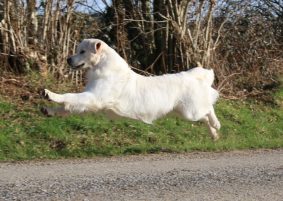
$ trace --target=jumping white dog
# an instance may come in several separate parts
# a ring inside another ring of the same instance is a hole
[[[216,130],[220,130],[220,123],[215,114],[213,106],[218,97],[218,92],[211,87],[214,79],[214,75],[213,70],[209,70],[199,67],[183,72],[175,74],[168,74],[160,76],[152,76],[148,77],[140,75],[131,70],[131,69],[124,59],[113,49],[104,42],[97,39],[85,39],[79,44],[76,55],[72,56],[67,59],[68,64],[74,69],[89,68],[88,77],[88,83],[83,93],[75,93],[57,94],[45,89],[45,95],[51,100],[64,105],[61,110],[80,113],[86,111],[103,111],[107,113],[113,113],[119,116],[140,120],[150,124],[155,120],[171,112],[175,112],[181,115],[186,119],[193,121],[204,121],[208,128],[213,139],[217,140],[219,137]]]

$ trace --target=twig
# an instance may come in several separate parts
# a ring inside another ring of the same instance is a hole
[[[16,55],[4,53],[1,52],[0,55],[10,56],[13,57],[17,57],[19,55]]]
[[[152,68],[155,63],[156,63],[159,58],[163,53],[162,51],[153,62],[153,63],[144,70],[147,71],[147,70]]]
[[[150,76],[154,76],[154,74],[152,74],[146,71],[136,68],[132,66],[130,66],[130,68],[136,70],[145,74],[146,75]]]
[[[6,83],[4,82],[14,82],[19,83],[21,82],[15,79],[7,79],[3,77],[1,77],[2,81],[2,82]]]
[[[223,89],[228,80],[230,80],[230,78],[236,75],[243,74],[241,73],[233,73],[229,75],[218,85],[217,90],[220,91]]]

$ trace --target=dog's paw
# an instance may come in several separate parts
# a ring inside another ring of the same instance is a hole
[[[212,125],[215,129],[219,130],[221,127],[221,125],[219,121],[217,121],[219,120],[215,121],[213,125]]]
[[[44,97],[50,101],[56,102],[58,103],[62,103],[63,101],[64,100],[62,95],[60,94],[58,94],[54,93],[47,89],[44,89],[43,96],[44,94]]]
[[[51,93],[48,89],[44,89],[44,98],[45,98],[49,100],[51,100],[50,97],[50,93]]]
[[[45,89],[41,89],[39,92],[39,93],[41,97],[50,101],[51,100],[49,96],[48,92],[51,92],[49,90]]]
[[[44,89],[44,98],[50,101],[55,101],[56,103],[56,100],[57,94],[54,93],[47,89]]]
[[[212,139],[214,142],[218,141],[220,137],[219,134],[215,134],[212,138]]]
[[[46,116],[49,117],[54,116],[54,113],[53,115],[47,107],[43,107],[41,108],[40,109],[41,113]]]

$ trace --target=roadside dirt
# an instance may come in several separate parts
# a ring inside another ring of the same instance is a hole
[[[223,153],[204,153],[170,154],[99,158],[81,160],[77,159],[73,160],[37,161],[6,163],[0,163],[0,200],[93,200],[97,201],[102,200],[191,200],[269,200],[277,201],[282,200],[283,194],[283,150],[260,150],[256,151],[238,151]]]

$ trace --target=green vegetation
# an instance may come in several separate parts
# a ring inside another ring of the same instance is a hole
[[[104,156],[143,153],[171,152],[202,151],[219,151],[239,149],[268,148],[283,148],[283,115],[282,106],[266,105],[260,103],[256,103],[240,101],[232,101],[220,100],[216,106],[216,111],[222,124],[221,132],[221,138],[216,142],[212,141],[205,126],[201,123],[194,123],[173,117],[164,118],[155,122],[152,126],[136,121],[124,119],[114,120],[110,120],[102,115],[93,114],[75,115],[71,115],[67,117],[45,117],[40,113],[38,108],[28,106],[24,107],[5,101],[0,95],[0,160],[15,160],[47,158],[81,157]],[[277,98],[282,98],[282,92],[277,92]]]

